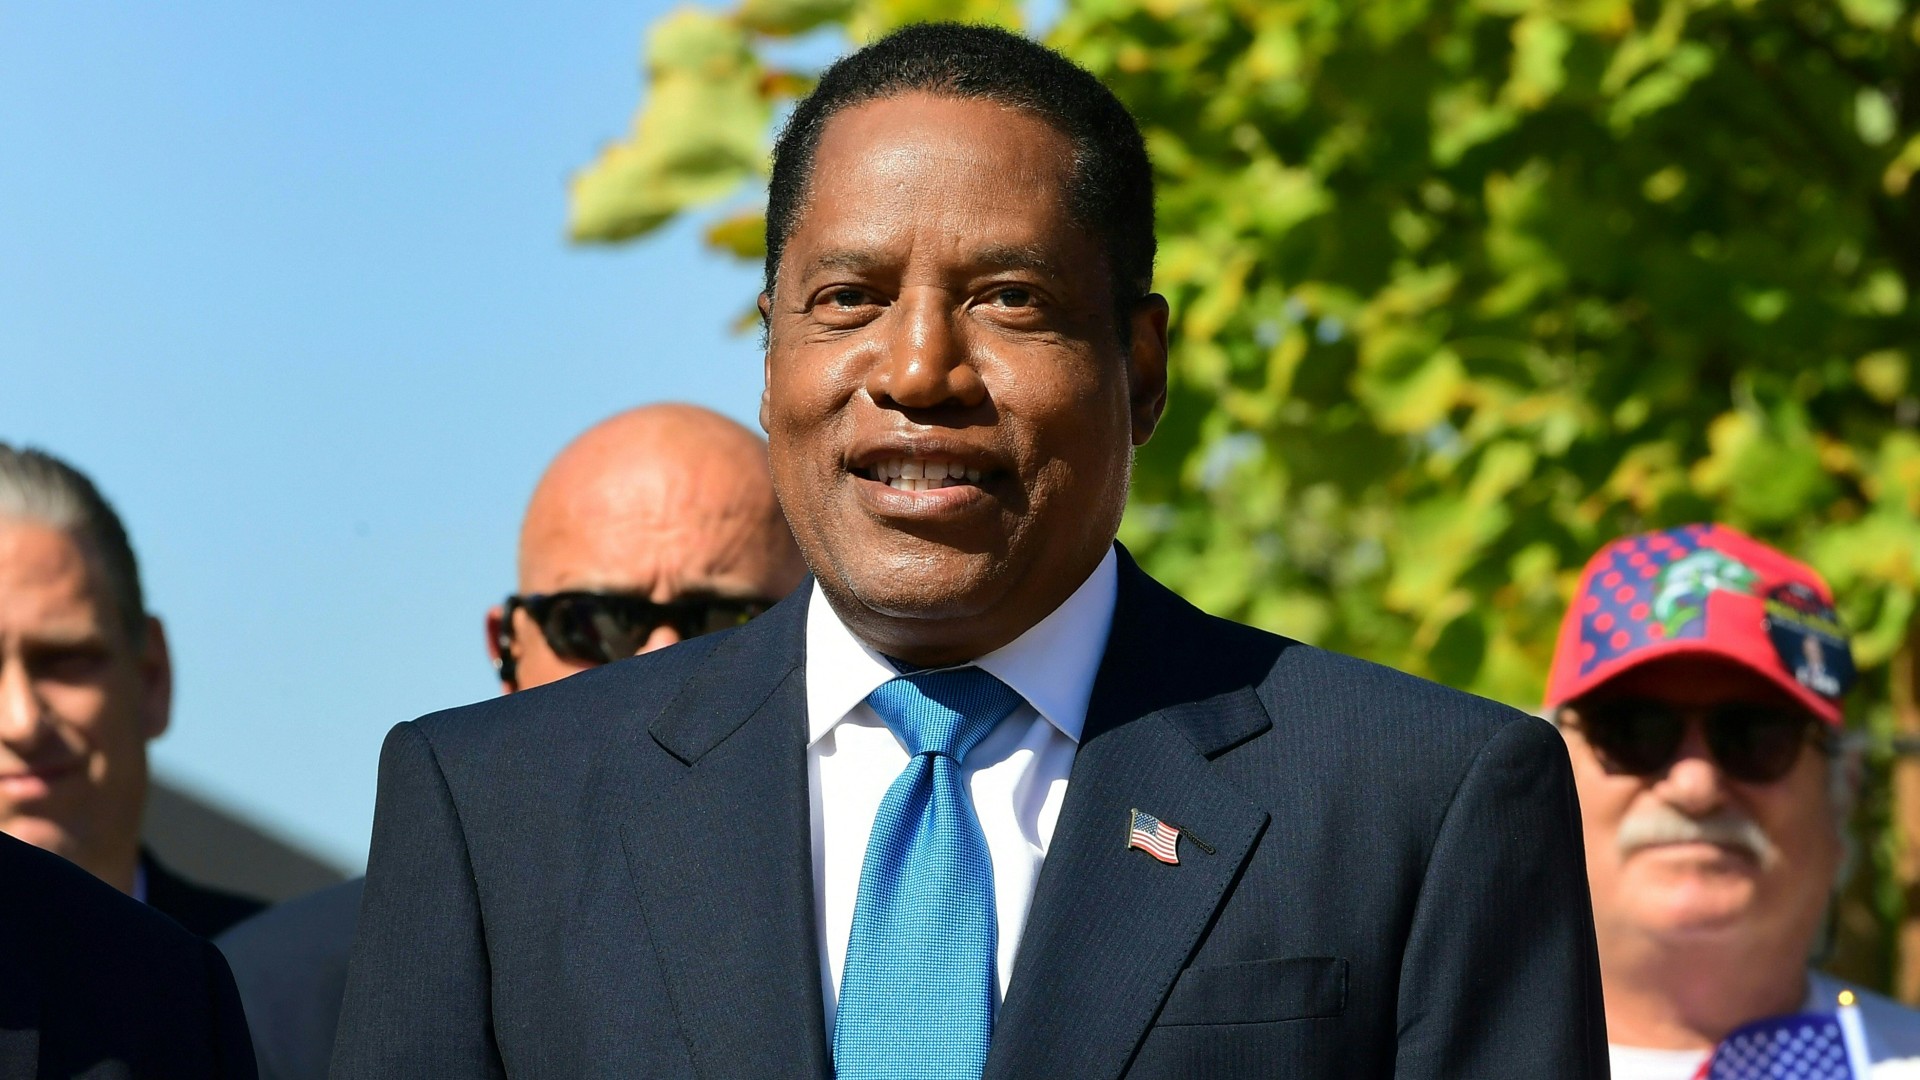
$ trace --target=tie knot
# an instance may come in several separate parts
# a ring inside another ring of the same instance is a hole
[[[914,756],[926,753],[949,756],[957,764],[962,763],[967,753],[1023,701],[1019,694],[985,670],[968,667],[904,675],[885,683],[868,696],[867,702]]]

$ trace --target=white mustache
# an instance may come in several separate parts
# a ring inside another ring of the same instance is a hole
[[[1691,843],[1708,843],[1745,852],[1763,868],[1772,867],[1779,857],[1778,848],[1752,818],[1725,808],[1703,818],[1691,817],[1663,803],[1657,803],[1624,819],[1617,833],[1615,846],[1623,857],[1644,848],[1666,844]]]

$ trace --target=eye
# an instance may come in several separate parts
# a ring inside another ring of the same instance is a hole
[[[868,305],[871,301],[871,297],[861,290],[849,287],[840,287],[832,290],[826,294],[825,299],[829,305],[842,309],[850,309]]]
[[[30,656],[28,665],[34,676],[58,683],[79,683],[91,681],[107,664],[109,655],[103,645],[92,643],[69,646],[60,646],[34,650]]]
[[[992,302],[1001,307],[1020,308],[1034,306],[1034,297],[1031,291],[1023,287],[1015,286],[1007,286],[995,290],[991,295]]]

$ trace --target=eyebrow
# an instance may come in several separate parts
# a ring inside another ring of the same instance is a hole
[[[1029,245],[991,245],[974,253],[968,261],[974,268],[993,271],[1023,270],[1051,277],[1063,276],[1057,262],[1040,247]],[[834,249],[819,253],[809,261],[802,271],[803,278],[809,278],[824,271],[840,271],[859,274],[870,272],[887,264],[890,260],[880,253],[861,249]]]
[[[53,627],[31,629],[20,634],[21,645],[28,649],[62,649],[88,647],[105,644],[107,639],[102,626],[57,625]]]
[[[876,252],[857,249],[835,249],[819,253],[802,268],[802,278],[810,278],[823,271],[842,271],[854,273],[864,273],[883,265],[886,260]]]
[[[1057,263],[1042,248],[1026,245],[994,245],[981,250],[974,255],[973,262],[983,268],[993,270],[1024,270],[1045,276],[1058,277],[1063,276]]]

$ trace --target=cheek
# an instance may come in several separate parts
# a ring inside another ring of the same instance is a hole
[[[1633,778],[1609,775],[1600,765],[1590,748],[1570,741],[1568,747],[1573,769],[1582,823],[1586,857],[1590,872],[1600,877],[1615,872],[1619,864],[1616,842],[1620,825],[1633,808],[1635,801],[1645,790],[1645,784]]]
[[[1631,794],[1596,792],[1590,795],[1584,788],[1581,792],[1581,811],[1585,852],[1590,872],[1609,874],[1616,872],[1620,863],[1617,841],[1620,826],[1631,807]]]
[[[771,426],[790,433],[813,428],[844,408],[863,386],[866,369],[877,351],[871,342],[847,341],[828,345],[774,346],[766,362],[767,378],[766,402]]]
[[[113,688],[104,684],[53,684],[41,690],[54,729],[61,740],[74,748],[94,748],[111,739],[118,728],[135,725],[132,708],[114,709],[116,695]],[[116,711],[130,715],[124,717],[113,716]]]
[[[1843,853],[1839,830],[1843,826],[1835,821],[1825,787],[1825,765],[1823,761],[1802,762],[1801,769],[1785,783],[1754,793],[1749,805],[1757,822],[1782,850],[1784,866],[1837,868]]]
[[[1129,408],[1126,389],[1117,369],[1111,374],[1100,372],[1095,361],[1078,359],[1041,365],[1025,376],[1003,374],[998,386],[991,381],[987,384],[1003,423],[1010,423],[1018,433],[1015,440],[1032,473],[1087,499],[1099,496],[1102,488],[1079,486],[1124,472],[1131,444]]]
[[[516,667],[516,678],[520,689],[528,689],[549,683],[587,669],[594,665],[565,660],[557,656],[542,642],[537,649],[525,652]]]
[[[840,451],[850,441],[851,401],[855,392],[842,380],[830,379],[824,372],[773,374],[768,390],[767,431],[771,466],[777,481],[802,476],[817,477],[840,468]],[[789,370],[802,366],[800,360],[789,360],[782,367]]]

